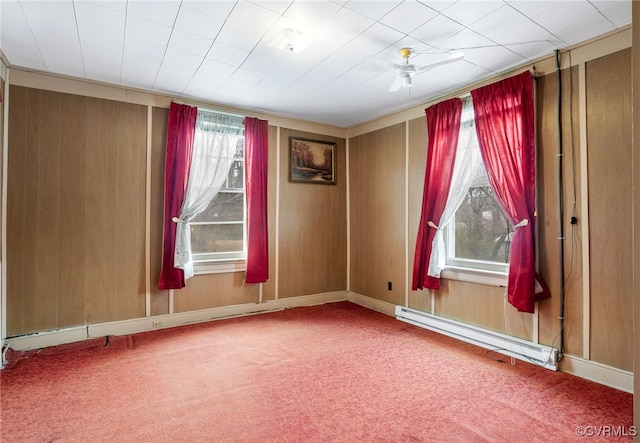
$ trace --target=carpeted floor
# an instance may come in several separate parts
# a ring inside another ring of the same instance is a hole
[[[0,373],[1,391],[0,441],[5,442],[368,442],[492,442],[632,441],[632,395],[560,372],[553,372],[521,361],[500,363],[486,357],[483,349],[424,330],[348,302],[340,302],[125,336],[104,338],[24,353],[8,351],[9,363]]]

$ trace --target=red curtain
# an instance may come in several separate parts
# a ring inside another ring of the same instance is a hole
[[[481,153],[489,179],[498,200],[516,228],[511,243],[509,272],[507,293],[509,302],[520,311],[533,313],[536,301],[549,297],[550,293],[536,274],[535,267],[535,139],[533,96],[533,78],[529,71],[487,86],[471,91],[474,108],[476,127]],[[545,290],[536,291],[536,278]]]
[[[425,110],[427,121],[428,142],[426,168],[421,215],[418,231],[414,260],[412,290],[427,288],[434,289],[439,289],[439,279],[428,275],[429,263],[431,256],[433,240],[448,197],[453,172],[460,127],[462,107],[462,100],[455,98],[433,105]]]
[[[266,282],[268,278],[268,240],[267,195],[268,155],[268,121],[246,117],[245,122],[245,165],[247,209],[247,259],[245,277],[245,283],[259,283]]]
[[[179,289],[185,286],[184,271],[174,267],[174,257],[176,237],[176,223],[172,221],[173,217],[179,217],[181,208],[185,195],[192,154],[197,114],[197,108],[179,104],[171,103],[169,112],[167,131],[164,181],[164,210],[162,259],[161,272],[158,285],[158,289]]]

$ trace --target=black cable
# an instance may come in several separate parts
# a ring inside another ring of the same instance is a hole
[[[556,49],[557,102],[558,138],[558,153],[557,174],[558,212],[559,232],[558,237],[559,241],[560,281],[561,286],[560,291],[560,313],[559,317],[560,321],[559,342],[557,361],[559,361],[563,358],[564,350],[564,334],[565,288],[564,253],[564,231],[563,227],[564,217],[563,208],[564,204],[563,197],[562,162],[564,154],[563,152],[562,119],[562,78],[560,58],[560,51]]]

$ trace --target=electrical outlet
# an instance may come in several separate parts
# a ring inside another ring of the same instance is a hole
[[[392,289],[392,283],[390,280],[388,283],[388,291],[391,291]]]
[[[160,328],[164,327],[164,323],[161,321],[152,321],[152,327],[155,328]]]

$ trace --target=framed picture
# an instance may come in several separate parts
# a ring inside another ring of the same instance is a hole
[[[290,182],[321,184],[336,184],[335,167],[336,144],[331,142],[319,141],[294,137],[290,137]]]

